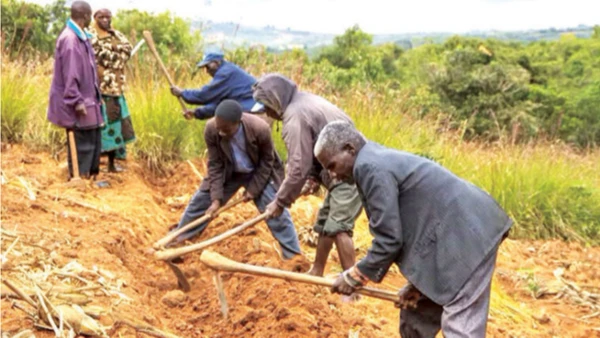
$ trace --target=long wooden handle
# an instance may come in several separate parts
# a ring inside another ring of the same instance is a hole
[[[275,278],[316,285],[330,287],[333,285],[334,281],[326,278],[276,269],[272,268],[240,263],[229,259],[213,251],[203,251],[200,257],[201,262],[213,269],[222,271],[246,273],[249,274]],[[399,298],[396,292],[389,291],[373,288],[365,287],[355,291],[359,294],[384,300],[396,302]]]
[[[264,213],[246,222],[223,233],[208,240],[191,245],[183,247],[171,249],[161,250],[154,253],[155,258],[159,260],[169,260],[193,252],[198,251],[217,243],[238,233],[264,220],[268,217],[268,213]]]
[[[174,82],[171,77],[167,69],[163,63],[158,52],[156,48],[150,31],[144,30],[143,32],[143,36],[147,43],[152,53],[155,57],[158,62],[163,73],[167,79],[171,87],[175,86]],[[187,108],[182,98],[178,96],[178,100],[180,103],[184,113],[187,113]]]
[[[153,248],[158,250],[163,247],[169,243],[178,236],[183,233],[198,226],[198,225],[203,223],[211,219],[210,215],[205,215],[187,224],[183,227],[171,232],[153,244]],[[231,201],[224,206],[218,209],[214,217],[221,213],[231,208],[244,201],[243,197],[232,201]]]
[[[72,168],[73,174],[73,178],[76,180],[80,179],[79,167],[78,163],[78,159],[76,145],[74,136],[74,132],[72,130],[68,130],[69,146],[70,148]]]

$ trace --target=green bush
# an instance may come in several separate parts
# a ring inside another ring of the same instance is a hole
[[[47,55],[53,54],[55,41],[56,36],[65,25],[68,18],[68,10],[65,6],[65,0],[56,0],[51,4],[44,6],[20,0],[2,0],[1,5],[1,22],[3,38],[3,49],[5,53],[4,57],[25,57],[34,56],[38,54]]]

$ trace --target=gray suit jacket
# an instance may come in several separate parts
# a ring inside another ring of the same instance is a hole
[[[512,224],[511,220],[491,196],[474,185],[458,177],[433,161],[408,153],[387,148],[369,141],[358,153],[353,170],[353,174],[369,219],[369,227],[374,239],[366,257],[358,263],[359,270],[373,281],[381,282],[392,263],[396,263],[405,277],[426,296],[442,306],[454,297],[483,259],[496,248]]]

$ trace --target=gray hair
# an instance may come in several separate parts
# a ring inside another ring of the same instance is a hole
[[[314,155],[318,156],[323,153],[328,154],[332,154],[342,150],[345,145],[349,144],[353,146],[358,150],[366,143],[366,139],[351,123],[344,121],[334,121],[327,124],[321,131],[316,142],[314,149]]]

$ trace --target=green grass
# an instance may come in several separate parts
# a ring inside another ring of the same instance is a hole
[[[358,127],[367,138],[387,146],[415,153],[437,161],[458,175],[479,186],[491,194],[516,222],[512,234],[517,237],[578,239],[599,244],[600,226],[600,152],[596,149],[583,154],[578,154],[567,146],[545,142],[537,144],[511,145],[501,142],[490,144],[463,141],[460,132],[441,131],[437,120],[415,120],[395,108],[400,105],[386,94],[373,94],[371,101],[355,93],[346,100],[342,100],[341,104],[352,117]]]
[[[23,142],[36,149],[47,149],[55,152],[59,146],[65,143],[66,136],[64,130],[55,127],[46,121],[46,113],[51,77],[48,71],[52,66],[51,60],[47,60],[43,63],[35,62],[21,63],[8,61],[3,57],[1,78],[2,82],[1,91],[2,98],[1,107],[1,119],[2,141],[11,143],[18,142]]]
[[[204,150],[203,133],[204,123],[197,120],[187,120],[182,117],[182,111],[176,100],[162,83],[151,81],[132,88],[127,94],[127,98],[137,139],[131,146],[134,156],[145,162],[148,168],[157,173],[164,173],[170,163],[191,157],[200,154]]]
[[[318,78],[308,79],[302,77],[300,67],[284,59],[270,64],[256,63],[252,68],[255,75],[277,70],[290,76],[299,83],[302,89],[322,94],[346,111],[366,137],[387,146],[419,154],[435,160],[462,177],[483,188],[496,198],[515,221],[512,236],[524,238],[552,238],[575,239],[598,245],[600,228],[600,150],[576,151],[562,144],[541,141],[536,144],[512,145],[504,140],[491,144],[464,142],[460,131],[447,131],[443,119],[415,119],[410,109],[414,109],[409,92],[393,91],[383,87],[359,86],[340,93],[330,91],[324,81]],[[130,87],[126,94],[137,137],[136,141],[129,146],[130,154],[156,173],[163,175],[174,162],[205,155],[203,136],[204,122],[183,119],[178,101],[169,93],[168,84],[155,64],[142,62],[134,65],[138,67],[129,80]],[[52,65],[48,63],[34,65],[3,61],[2,84],[2,141],[21,142],[39,149],[62,149],[64,142],[64,131],[50,125],[45,118]],[[198,87],[209,80],[205,74],[198,74],[194,77],[179,69],[177,77],[178,84],[183,87]],[[281,132],[274,123],[273,134],[276,146],[285,159],[285,148],[281,139]]]
[[[598,183],[598,173],[594,168],[594,160],[598,169],[599,157],[597,153],[587,156],[576,156],[563,149],[555,149],[551,145],[533,146],[516,146],[508,147],[502,146],[482,147],[475,144],[463,144],[455,148],[447,147],[439,148],[436,153],[440,158],[441,163],[459,175],[488,191],[509,213],[517,223],[512,234],[521,237],[547,238],[551,237],[570,238],[582,237],[597,240],[600,229],[600,187]]]
[[[3,99],[1,107],[2,121],[1,127],[2,141],[7,142],[19,142],[23,140],[25,131],[29,120],[34,112],[43,110],[44,94],[48,96],[47,92],[39,92],[37,83],[42,77],[34,73],[32,69],[26,65],[21,65],[17,67],[7,66],[3,63],[1,81],[2,79],[1,94]]]

